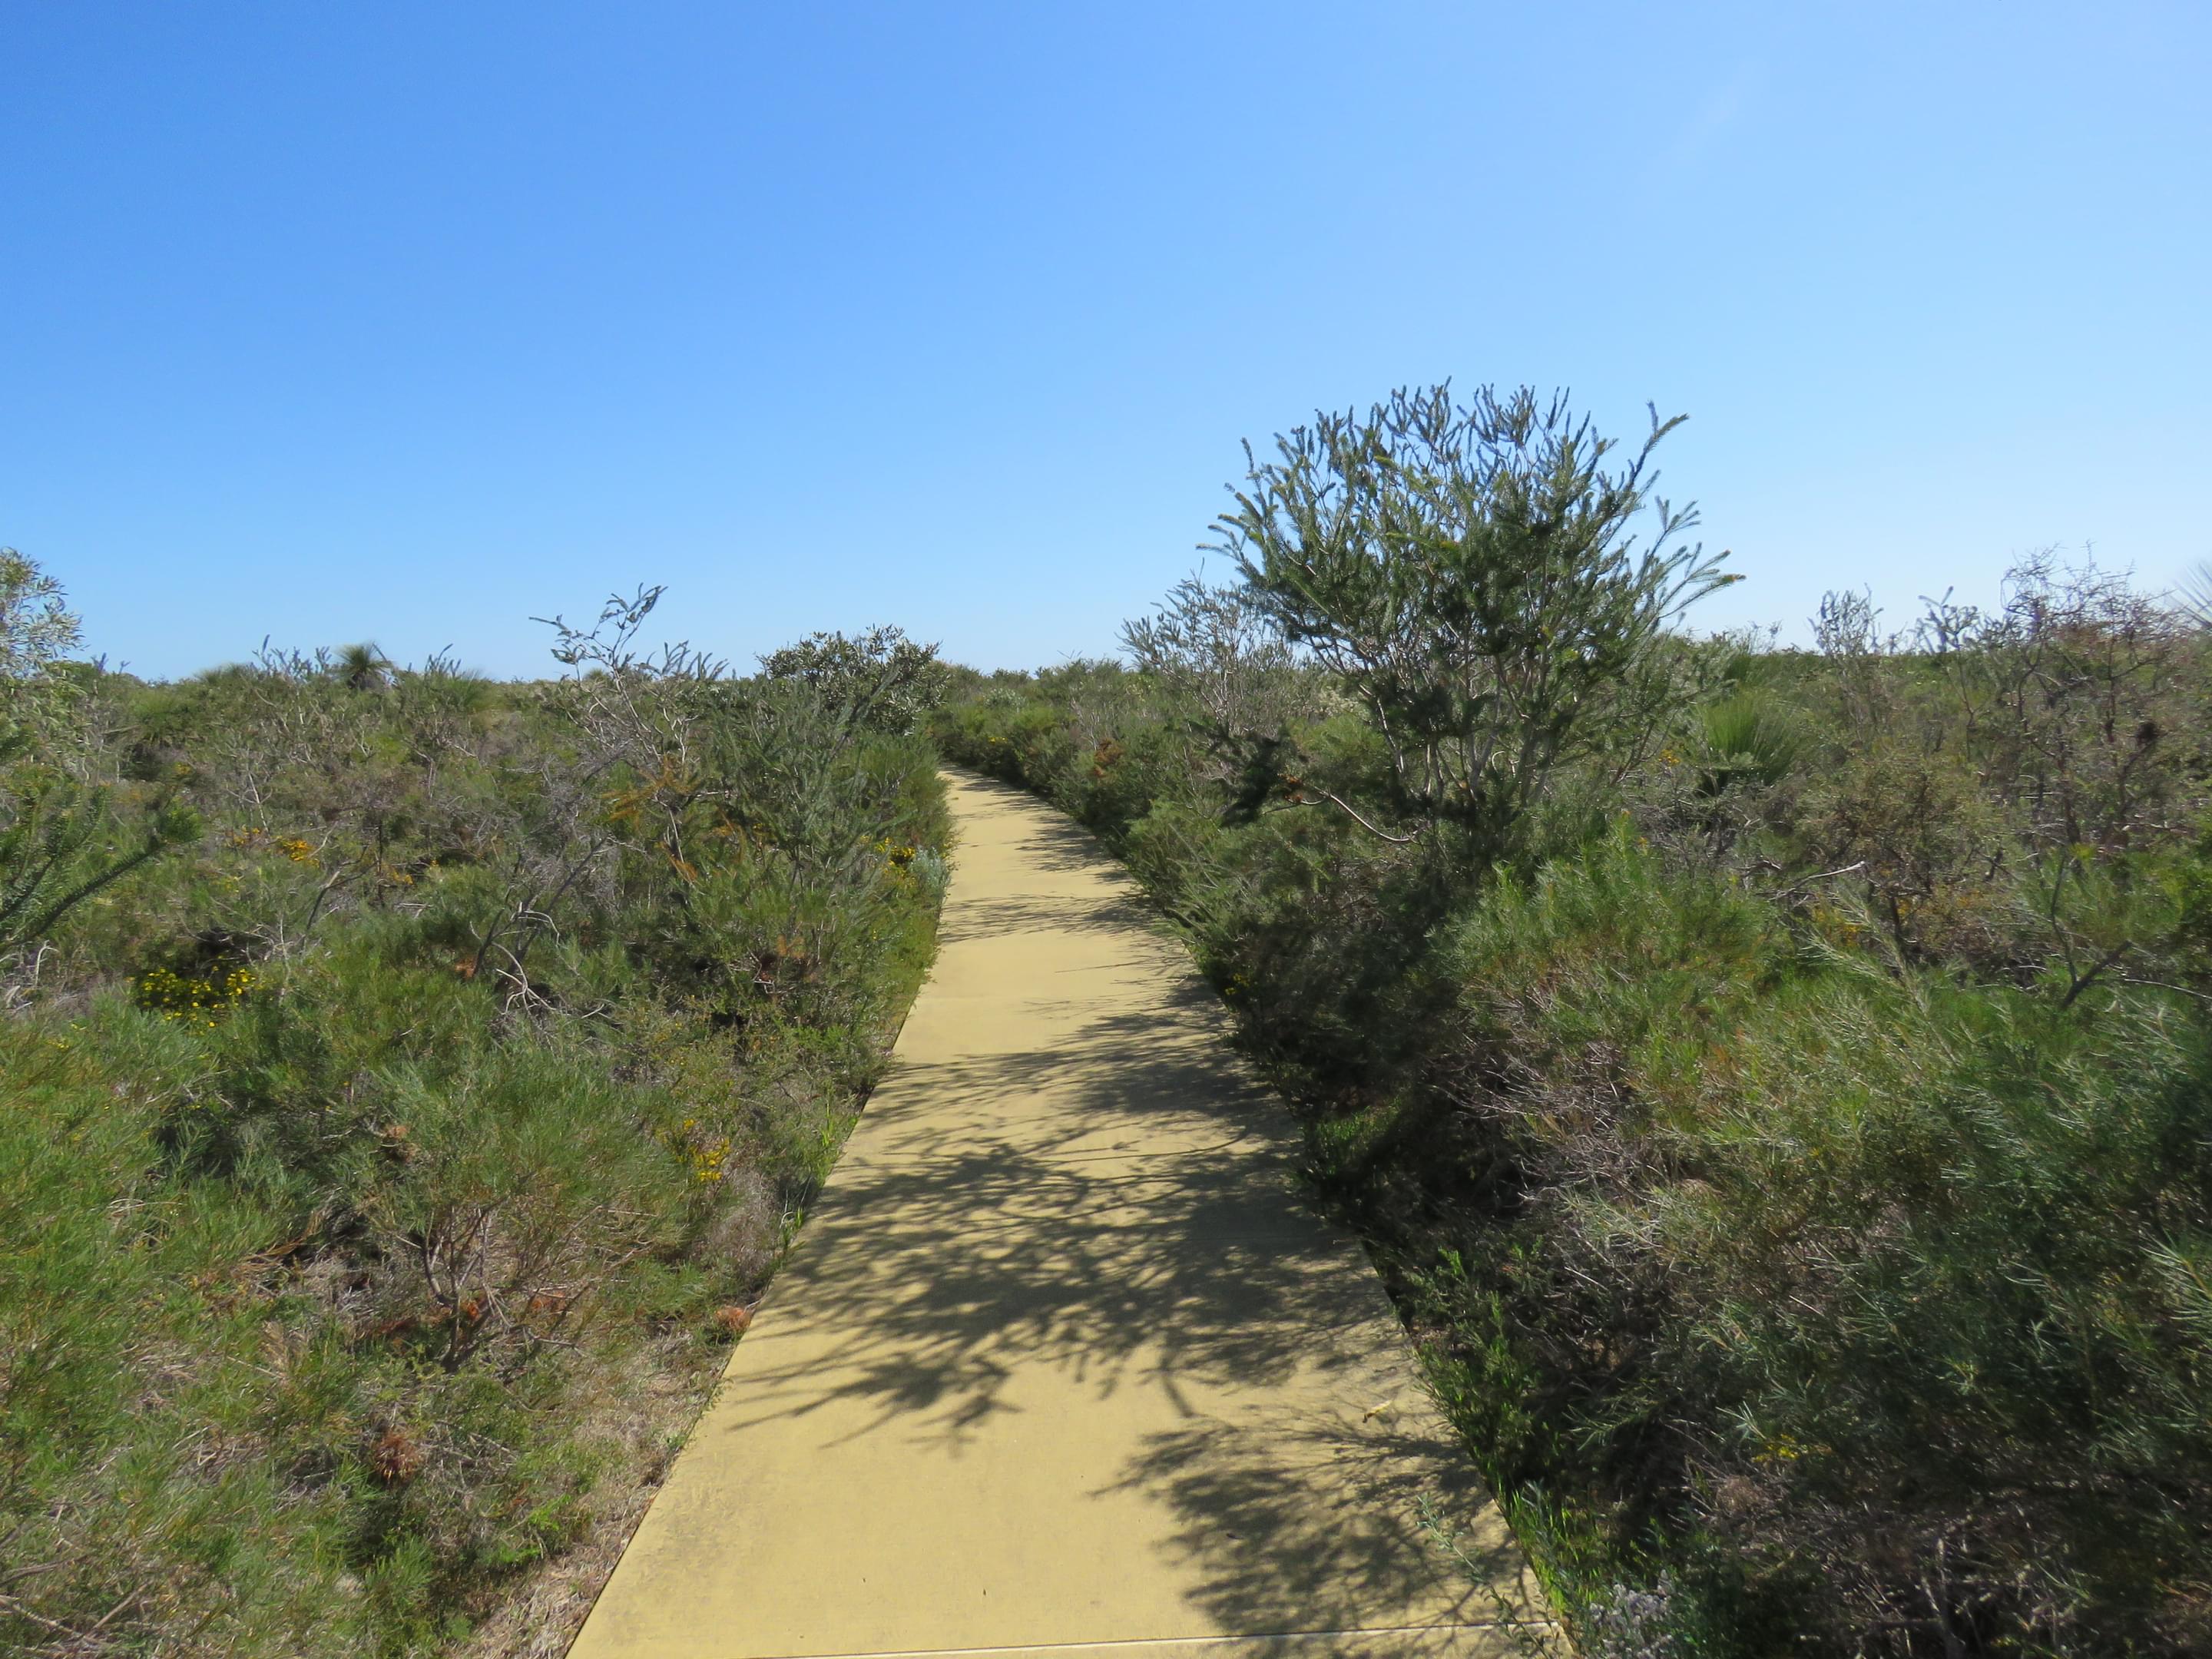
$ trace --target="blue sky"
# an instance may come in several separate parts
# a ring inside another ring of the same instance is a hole
[[[1826,588],[1866,586],[1899,622],[1930,591],[1986,596],[2011,556],[2057,543],[2166,583],[2212,555],[2200,485],[2212,472],[2212,9],[2192,5],[1027,5],[74,4],[0,0],[0,534],[65,580],[95,648],[149,675],[179,674],[278,645],[375,640],[404,659],[446,646],[491,672],[545,671],[541,614],[589,612],[611,588],[665,582],[668,630],[740,659],[811,629],[894,622],[979,665],[1027,665],[1111,649],[1117,627],[1192,567],[1248,438],[1437,378],[1570,386],[1607,428],[1632,435],[1650,400],[1692,418],[1662,449],[1664,478],[1745,575],[1697,621],[1802,623]]]

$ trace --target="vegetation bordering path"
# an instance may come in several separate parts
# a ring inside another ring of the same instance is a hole
[[[1865,599],[1832,594],[1811,653],[1680,633],[1678,614],[1723,575],[1664,502],[1640,551],[1652,439],[1626,465],[1561,403],[1435,390],[1292,434],[1252,471],[1221,531],[1240,582],[1188,582],[1125,635],[1132,661],[968,679],[928,725],[943,754],[1041,792],[1103,833],[1171,914],[1305,1119],[1315,1177],[1367,1237],[1454,1412],[1592,1655],[2183,1654],[2212,1645],[2212,753],[2206,608],[2044,558],[2022,563],[1992,614],[1937,600],[1906,634],[1883,636]],[[565,679],[515,687],[356,647],[151,686],[73,660],[74,623],[34,568],[0,554],[0,1638],[28,1653],[541,1651],[571,1625],[830,1159],[928,956],[946,825],[930,750],[909,734],[943,688],[942,670],[895,632],[805,641],[743,681],[686,648],[639,652],[649,592],[555,635]]]
[[[933,666],[899,639],[806,641],[742,681],[682,647],[647,656],[634,647],[654,595],[615,601],[596,625],[556,635],[568,678],[539,685],[495,685],[442,661],[404,670],[368,650],[262,660],[165,685],[72,664],[73,622],[33,567],[9,563],[0,871],[10,902],[0,1168],[0,1646],[11,1652],[336,1655],[560,1650],[691,1420],[872,1080],[931,950],[947,823],[928,746],[904,733]]]
[[[1241,582],[1188,582],[1126,635],[1133,660],[969,678],[933,727],[949,757],[1038,791],[1103,835],[1175,920],[1304,1118],[1315,1177],[1368,1238],[1458,1420],[1592,1654],[2184,1654],[2212,1642],[2212,1027],[2211,654],[2199,611],[2106,573],[2030,559],[1991,615],[1937,601],[1907,633],[1885,637],[1863,598],[1831,596],[1812,653],[1747,637],[1698,641],[1658,625],[1699,558],[1638,562],[1624,536],[1638,492],[1583,428],[1524,398],[1457,409],[1431,395],[1294,434],[1255,474],[1223,528]]]

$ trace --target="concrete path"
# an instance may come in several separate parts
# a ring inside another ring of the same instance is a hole
[[[1219,1006],[1176,944],[1156,933],[1123,874],[1079,828],[1011,787],[961,777],[951,791],[961,836],[936,967],[898,1041],[893,1073],[875,1096],[727,1375],[572,1649],[571,1659],[792,1659],[1049,1656],[1055,1659],[1248,1659],[1251,1656],[1496,1655],[1521,1650],[1499,1608],[1532,1619],[1526,1571],[1464,1455],[1421,1390],[1405,1339],[1362,1252],[1304,1208],[1294,1187],[1295,1131],[1282,1107],[1248,1083],[1222,1044]],[[1416,1518],[1424,1495],[1440,1502],[1492,1583],[1480,1587],[1429,1544]]]

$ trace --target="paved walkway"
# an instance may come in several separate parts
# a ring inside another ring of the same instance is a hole
[[[1495,1593],[1437,1555],[1416,1522],[1421,1497],[1438,1498],[1510,1607],[1528,1606],[1521,1559],[1418,1383],[1407,1344],[1364,1255],[1300,1206],[1293,1178],[1296,1134],[1281,1107],[1247,1083],[1221,1043],[1218,1006],[1176,945],[1153,931],[1125,877],[1080,830],[1014,789],[963,776],[951,789],[961,836],[936,967],[900,1036],[895,1062],[707,1411],[572,1650],[572,1659],[1249,1659],[1253,1656],[1505,1655],[1517,1651]]]

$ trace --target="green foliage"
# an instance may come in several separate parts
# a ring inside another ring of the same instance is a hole
[[[81,641],[81,620],[67,609],[60,584],[13,548],[0,548],[0,702],[8,732],[47,726],[58,705],[70,700],[71,684],[56,672]]]
[[[200,829],[195,815],[162,793],[130,803],[98,781],[83,718],[84,686],[64,659],[81,635],[78,619],[66,610],[59,585],[13,549],[0,549],[0,961],[17,961],[73,909],[169,849],[193,840]]]
[[[1218,761],[1191,675],[1060,671],[971,684],[932,725],[945,754],[1038,790],[1098,829],[1183,930],[1258,1059],[1298,1105],[1318,1188],[1368,1238],[1464,1431],[1585,1651],[1644,1655],[2182,1655],[2212,1645],[2212,1419],[2203,1408],[2212,1331],[2212,647],[2192,621],[2102,572],[2027,561],[1991,618],[1936,604],[1917,631],[1885,638],[1864,600],[1832,595],[1814,653],[1657,636],[1645,649],[1660,703],[1560,758],[1504,858],[1474,836],[1384,840],[1315,799],[1388,806],[1401,763],[1357,682],[1312,664],[1261,788]]]
[[[1527,387],[1502,398],[1486,386],[1462,407],[1441,386],[1397,393],[1364,417],[1325,413],[1278,441],[1275,461],[1255,462],[1220,529],[1258,604],[1278,622],[1285,644],[1311,652],[1362,708],[1389,754],[1380,805],[1411,836],[1440,822],[1465,832],[1477,863],[1504,854],[1556,769],[1589,754],[1635,749],[1654,723],[1666,685],[1651,674],[1662,629],[1683,606],[1729,580],[1698,548],[1672,543],[1696,518],[1660,500],[1650,546],[1640,551],[1628,526],[1648,501],[1647,467],[1655,446],[1680,421],[1658,421],[1633,460],[1614,471],[1604,464],[1613,447],[1558,398],[1546,405]]]
[[[410,670],[369,653],[281,653],[167,686],[88,674],[106,737],[69,757],[46,745],[25,763],[74,769],[22,844],[61,848],[50,827],[101,789],[110,823],[49,884],[47,948],[0,1026],[0,1648],[27,1653],[421,1654],[453,1650],[489,1616],[543,1621],[526,1639],[557,1650],[584,1604],[528,1590],[582,1543],[601,1552],[626,1531],[827,1169],[928,961],[947,820],[927,747],[853,725],[794,687],[731,680],[684,648],[636,651],[637,603],[621,601],[599,629],[557,634],[573,674],[545,686],[494,686],[441,659]],[[116,867],[130,810],[157,817],[166,855]]]
[[[773,681],[793,681],[811,690],[851,725],[893,734],[912,733],[923,716],[943,701],[949,682],[949,670],[936,659],[937,646],[915,643],[896,627],[875,627],[857,636],[821,631],[761,658],[764,678]]]
[[[111,790],[87,787],[32,764],[8,768],[0,761],[0,956],[42,940],[69,912],[163,854],[198,838],[199,818],[190,808],[164,798],[149,801],[134,824],[124,822]]]
[[[1621,834],[1527,886],[1506,883],[1441,946],[1437,969],[1474,988],[1468,1034],[1487,1052],[1520,1057],[1512,1082],[1484,1106],[1511,1126],[1533,1188],[1516,1224],[1520,1255],[1497,1266],[1522,1316],[1514,1322],[1522,1361],[1562,1391],[1580,1388],[1593,1344],[1612,1355],[1605,1399],[1571,1405],[1575,1464],[1634,1491],[1678,1482],[1755,1583],[1784,1583],[1817,1563],[1832,1639],[1844,1647],[1884,1627],[2036,1640],[2065,1651],[2158,1645],[2162,1620],[2194,1615],[2160,1597],[2158,1584],[2191,1569],[2212,1437],[2187,1403],[2207,1355],[2172,1325],[2168,1240],[2204,1228],[2212,1095],[2203,1037],[2158,1006],[2121,1006],[2086,1027],[2048,998],[1875,971],[1723,883],[1672,874]],[[1944,1603],[1888,1577],[1898,1550],[1950,1575]]]
[[[1139,672],[1156,680],[1164,698],[1195,710],[1198,731],[1217,749],[1231,748],[1245,738],[1279,736],[1291,719],[1305,713],[1313,680],[1297,672],[1294,653],[1255,595],[1243,586],[1212,586],[1195,574],[1177,584],[1152,616],[1132,621],[1122,630],[1123,647]]]
[[[395,667],[372,641],[343,647],[332,654],[326,670],[350,691],[368,691],[385,690],[392,684]]]
[[[1810,744],[1802,726],[1781,705],[1748,691],[1705,706],[1698,711],[1708,775],[1703,787],[1715,793],[1743,778],[1770,787],[1784,781],[1800,768]]]

